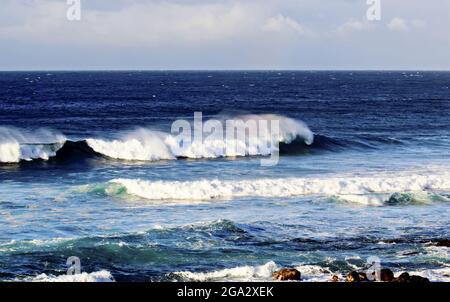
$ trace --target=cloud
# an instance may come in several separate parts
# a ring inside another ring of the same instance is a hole
[[[357,32],[367,30],[372,28],[371,24],[367,21],[353,20],[349,20],[343,24],[338,27],[335,31],[335,32],[343,34],[346,33],[353,32]]]
[[[401,18],[397,17],[395,17],[387,24],[388,28],[393,31],[400,31],[404,32],[409,30],[409,28],[407,24],[407,21]]]
[[[418,19],[414,19],[410,21],[403,19],[404,18],[394,17],[387,25],[387,26],[390,30],[395,31],[405,32],[408,31],[413,28],[416,29],[422,29],[426,27],[426,22],[422,20]]]
[[[80,69],[84,68],[125,69],[142,68],[146,69],[183,68],[190,69],[239,68],[385,68],[436,68],[441,69],[450,68],[450,41],[448,37],[450,0],[436,0],[425,6],[421,0],[391,0],[382,2],[382,21],[372,23],[366,19],[367,4],[365,0],[201,0],[82,0],[82,12],[81,21],[69,22],[66,17],[68,6],[65,0],[1,0],[0,19],[0,69],[30,68],[39,69]]]
[[[251,4],[229,2],[223,3],[215,2],[200,2],[186,3],[153,1],[149,2],[132,2],[127,6],[121,6],[114,10],[88,9],[82,9],[82,20],[78,22],[68,22],[66,18],[67,5],[62,1],[37,0],[25,6],[18,4],[14,10],[19,11],[28,11],[28,17],[23,21],[3,26],[0,30],[0,37],[6,37],[11,39],[55,43],[96,44],[103,43],[121,46],[155,46],[166,43],[175,44],[183,44],[219,41],[245,35],[256,29],[265,17],[264,12],[255,5]]]
[[[292,31],[299,34],[306,34],[307,32],[303,25],[302,25],[293,19],[289,17],[287,17],[281,14],[278,15],[270,18],[266,20],[266,22],[263,27],[264,30],[267,31],[281,32]]]

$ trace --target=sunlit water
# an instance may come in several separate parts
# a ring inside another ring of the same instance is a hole
[[[351,270],[365,268],[367,257],[378,256],[384,266],[394,270],[416,272],[437,281],[448,280],[450,271],[448,248],[433,246],[434,241],[449,237],[450,197],[450,119],[450,73],[382,72],[128,72],[82,73],[0,73],[0,80],[0,245],[0,280],[47,280],[65,274],[67,257],[80,257],[84,273],[100,272],[91,279],[113,279],[117,281],[168,281],[271,280],[271,272],[280,267],[298,267],[306,281],[329,280],[332,274],[344,274]],[[261,167],[261,156],[177,159],[153,133],[170,133],[170,123],[179,118],[192,119],[194,111],[202,111],[205,119],[246,114],[274,114],[304,122],[315,135],[313,145],[304,144],[305,132],[297,129],[298,140],[283,147],[279,164],[273,167]],[[91,139],[107,144],[103,149],[96,149]],[[122,156],[149,156],[136,162]],[[134,140],[140,142],[138,150],[130,143]]]

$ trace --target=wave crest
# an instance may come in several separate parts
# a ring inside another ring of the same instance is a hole
[[[145,161],[168,160],[179,158],[194,158],[192,159],[207,158],[255,156],[261,155],[266,157],[279,149],[271,147],[272,137],[270,131],[262,135],[259,133],[254,136],[250,135],[242,140],[242,138],[234,137],[232,141],[222,135],[215,137],[208,137],[208,133],[203,133],[205,139],[201,141],[192,140],[188,145],[183,145],[183,137],[147,129],[143,128],[139,128],[132,132],[124,135],[120,138],[111,140],[95,139],[88,139],[86,143],[96,152],[115,159]],[[314,135],[305,123],[301,121],[277,115],[267,114],[265,115],[246,115],[238,116],[233,119],[245,122],[249,121],[253,121],[257,122],[261,120],[270,121],[276,120],[279,121],[279,132],[277,136],[278,143],[289,144],[295,140],[299,140],[306,145],[311,145],[314,140]],[[230,146],[235,146],[235,148],[227,148]]]
[[[0,163],[17,163],[23,160],[26,161],[30,161],[36,159],[48,160],[51,157],[56,156],[56,152],[63,146],[66,139],[62,134],[48,129],[40,129],[31,131],[18,129],[11,127],[0,127]]]
[[[81,282],[85,283],[102,282],[114,282],[114,278],[110,272],[105,270],[91,273],[84,273],[72,275],[60,275],[58,276],[42,274],[35,277],[25,279],[25,281],[30,282],[52,282],[50,283],[57,282],[55,283],[62,282],[77,282],[77,283]]]
[[[100,186],[90,187],[87,191],[101,192],[109,196],[116,196],[126,194],[143,199],[155,201],[182,201],[190,203],[217,199],[221,200],[246,197],[264,197],[268,198],[306,196],[313,195],[330,197],[334,196],[346,201],[369,205],[383,205],[423,203],[448,199],[425,191],[450,189],[450,178],[448,174],[438,175],[410,175],[362,177],[303,178],[234,180],[216,180],[176,181],[154,181],[138,179],[114,179]],[[403,192],[406,194],[400,194],[396,192]]]

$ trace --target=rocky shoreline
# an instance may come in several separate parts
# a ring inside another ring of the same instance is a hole
[[[366,272],[360,271],[352,271],[345,275],[340,276],[336,274],[332,275],[329,281],[332,282],[372,282],[376,281],[383,282],[412,283],[427,283],[431,281],[429,279],[418,275],[411,274],[407,272],[403,272],[396,276],[392,270],[388,268],[383,268],[378,271],[378,274],[372,271],[372,275],[368,276]],[[274,280],[285,281],[302,281],[302,275],[300,271],[294,268],[284,268],[274,272],[272,276]],[[450,239],[442,239],[434,242],[432,245],[438,247],[450,247]]]
[[[372,282],[376,281],[387,282],[410,283],[426,283],[431,281],[427,278],[416,275],[411,275],[407,272],[404,272],[395,277],[394,273],[389,268],[385,268],[380,270],[378,279],[374,274],[370,280],[365,272],[357,271],[353,271],[349,273],[345,276],[332,275],[330,282],[339,282],[343,281],[348,282]],[[301,276],[301,272],[294,268],[283,268],[273,273],[272,276],[274,280],[285,281],[302,281]]]

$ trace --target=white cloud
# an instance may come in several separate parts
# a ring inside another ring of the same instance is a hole
[[[426,27],[426,22],[422,20],[418,19],[414,19],[410,21],[403,19],[404,18],[395,17],[387,24],[388,28],[393,31],[401,31],[403,32],[408,31],[412,28],[418,29],[422,29]]]
[[[340,33],[344,33],[357,31],[361,31],[366,30],[370,28],[370,24],[366,21],[352,20],[350,20],[338,27],[336,31]]]
[[[407,26],[407,21],[401,18],[397,17],[395,17],[387,24],[388,28],[393,31],[408,31],[409,29],[408,24]]]
[[[304,34],[307,33],[307,32],[303,25],[302,25],[293,19],[289,17],[284,16],[281,14],[278,15],[270,18],[266,20],[266,22],[262,28],[266,31],[273,31],[277,32],[292,31],[300,34]]]

